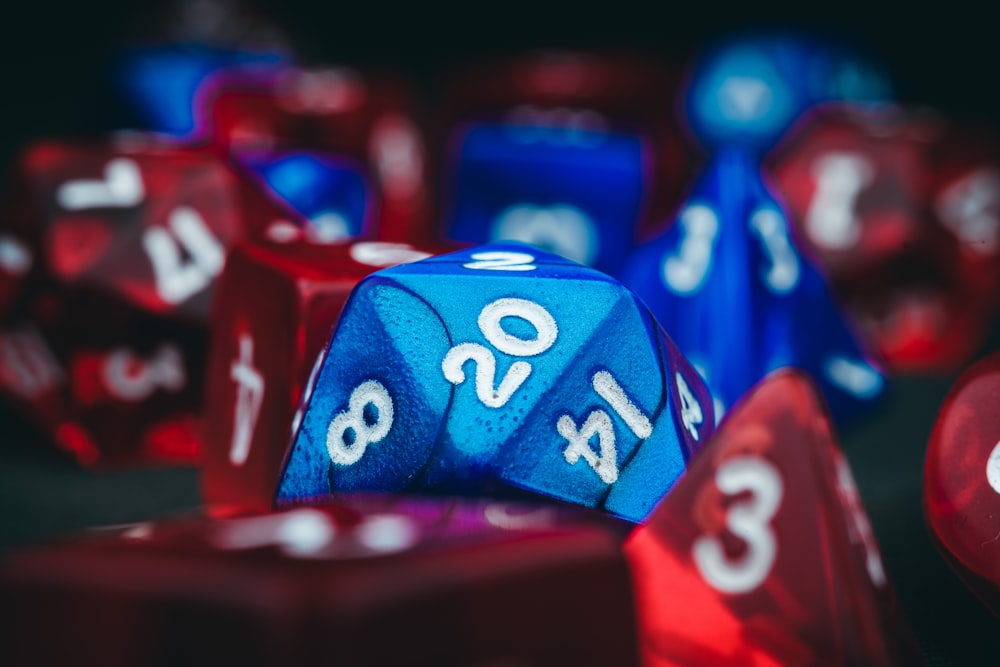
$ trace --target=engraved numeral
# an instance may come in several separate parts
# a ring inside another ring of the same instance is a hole
[[[471,254],[471,259],[477,260],[463,264],[464,268],[478,270],[523,271],[529,271],[538,268],[532,263],[536,260],[533,255],[521,252],[505,251],[490,251]]]
[[[105,168],[104,178],[96,180],[79,180],[69,181],[61,185],[56,192],[56,199],[60,206],[67,210],[77,210],[107,207],[125,208],[137,205],[143,201],[145,193],[140,169],[134,160],[127,158],[115,158],[110,161]]]
[[[764,252],[768,257],[770,264],[763,277],[765,282],[771,291],[778,294],[785,294],[794,288],[798,283],[800,272],[799,260],[791,245],[785,220],[779,212],[773,209],[765,208],[756,211],[751,217],[750,226],[760,237]]]
[[[384,267],[413,262],[428,258],[432,254],[418,250],[407,244],[403,243],[375,242],[360,242],[353,244],[350,248],[350,254],[354,261],[372,266]]]
[[[241,333],[238,340],[239,356],[230,366],[230,377],[237,387],[236,402],[234,412],[234,424],[229,456],[231,464],[241,467],[246,461],[249,454],[252,436],[259,416],[265,386],[263,376],[253,364],[253,338],[247,333]]]
[[[855,211],[857,200],[862,190],[873,181],[875,174],[874,165],[862,155],[848,152],[833,152],[822,155],[812,163],[812,173],[816,180],[815,191],[805,216],[805,228],[811,240],[821,247],[833,250],[842,250],[852,247],[859,239],[861,232],[861,223]]]
[[[382,441],[388,434],[392,426],[394,417],[394,405],[391,396],[382,384],[375,380],[368,380],[356,387],[350,395],[347,410],[336,415],[328,427],[326,443],[329,455],[333,463],[346,466],[352,465],[361,459],[369,445]],[[370,404],[376,411],[376,415],[373,419],[366,415],[366,409]],[[348,442],[348,433],[352,436]]]
[[[149,227],[144,231],[142,242],[151,263],[158,295],[166,303],[175,305],[180,303],[209,286],[212,281],[222,270],[225,260],[225,251],[199,214],[193,209],[186,207],[177,207],[168,218],[168,229],[158,226]],[[190,257],[186,262],[182,257],[181,245]]]
[[[667,286],[676,293],[682,295],[690,295],[700,289],[710,269],[713,249],[719,232],[719,222],[716,213],[710,208],[704,205],[696,204],[683,209],[677,224],[683,229],[683,237],[675,254],[667,256],[663,264],[663,277]]]
[[[123,348],[117,349],[109,353],[103,366],[103,380],[110,394],[121,401],[138,402],[146,399],[159,389],[175,392],[182,390],[186,383],[186,378],[181,351],[175,344],[164,344],[148,359],[144,360],[135,355],[133,351]]]

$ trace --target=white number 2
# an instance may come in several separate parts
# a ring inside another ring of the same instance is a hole
[[[144,231],[142,243],[151,263],[158,295],[167,304],[179,304],[207,287],[223,268],[225,260],[225,251],[199,214],[189,207],[178,207],[172,211],[168,219],[169,230],[160,226],[151,226]],[[186,250],[190,258],[187,262],[183,261],[180,246]]]
[[[726,513],[726,527],[734,535],[746,543],[746,553],[738,560],[730,560],[721,541],[716,536],[702,535],[692,544],[692,558],[703,578],[716,590],[729,594],[741,594],[753,591],[767,578],[777,557],[777,540],[770,523],[781,504],[783,489],[781,476],[770,463],[757,457],[741,456],[727,460],[716,469],[715,483],[720,491],[730,497],[750,491],[749,499],[731,504]]]
[[[508,251],[486,251],[472,254],[470,258],[477,261],[465,263],[463,268],[478,270],[521,271],[530,271],[537,267],[533,264],[535,257],[527,253]]]

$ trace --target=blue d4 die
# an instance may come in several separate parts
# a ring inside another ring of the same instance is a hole
[[[478,243],[499,240],[522,241],[613,274],[634,244],[635,231],[649,186],[647,145],[639,136],[570,124],[563,126],[533,125],[523,121],[506,124],[475,124],[458,133],[453,169],[453,201],[447,234],[450,238]]]
[[[263,182],[264,186],[310,222],[310,234],[317,242],[328,242],[370,236],[371,190],[364,175],[358,166],[345,159],[336,156],[309,151],[281,151],[268,153],[241,152],[237,157],[237,161]]]
[[[642,305],[620,283],[602,273],[521,243],[495,243],[380,271],[362,281],[351,295],[313,381],[277,494],[278,505],[324,497],[340,491],[374,491],[514,495],[531,492],[600,509],[634,521],[642,520],[681,474],[693,453],[708,439],[714,427],[711,396],[697,374]]]
[[[843,318],[823,276],[791,243],[787,214],[763,180],[753,154],[737,148],[719,150],[668,232],[640,247],[629,260],[622,278],[645,302],[692,364],[703,374],[716,400],[717,417],[770,371],[787,365],[809,371],[823,391],[835,417],[840,419],[877,399],[884,390],[884,375],[870,359]]]
[[[698,60],[691,75],[685,102],[686,119],[697,137],[706,145],[735,144],[761,149],[769,147],[804,110],[820,102],[835,100],[866,102],[888,101],[892,88],[881,69],[869,59],[843,45],[812,36],[788,34],[759,34],[726,41],[707,50]]]

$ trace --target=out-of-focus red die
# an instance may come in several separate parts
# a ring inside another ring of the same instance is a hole
[[[223,515],[237,511],[270,509],[295,425],[294,418],[316,360],[327,341],[350,291],[363,277],[383,267],[414,261],[442,252],[444,248],[383,242],[356,242],[352,244],[326,244],[310,241],[308,229],[280,220],[269,225],[264,238],[235,247],[218,288],[213,320],[207,384],[203,494],[213,513]]]
[[[796,217],[798,239],[827,265],[839,294],[867,328],[889,365],[904,370],[947,370],[967,360],[982,341],[995,309],[995,293],[1000,284],[1000,153],[991,135],[927,113],[886,106],[872,109],[835,105],[815,111],[797,125],[769,159],[769,167]]]
[[[886,573],[846,461],[835,445],[826,411],[809,381],[795,372],[781,371],[766,378],[727,416],[716,435],[650,517],[648,525],[638,528],[624,545],[635,583],[644,665],[713,665],[904,665],[903,646],[895,640],[897,630]]]
[[[995,613],[1000,614],[1000,515],[1000,382],[1000,353],[994,353],[969,368],[953,386],[941,409],[930,439],[924,470],[924,507],[931,534],[945,557],[965,582]]]
[[[362,666],[407,665],[637,665],[634,613],[627,569],[614,527],[549,507],[525,507],[486,502],[396,501],[309,508],[216,521],[194,520],[134,526],[122,532],[32,549],[9,557],[0,567],[0,631],[6,665],[68,664],[110,667],[144,664],[222,664],[303,666],[327,663]]]
[[[638,136],[653,149],[645,156],[650,174],[635,234],[637,238],[650,234],[654,226],[662,222],[678,203],[697,167],[691,145],[676,120],[675,96],[680,84],[681,69],[656,59],[630,54],[542,50],[522,54],[516,57],[475,63],[454,72],[444,95],[436,145],[455,151],[459,149],[455,144],[471,124],[507,123],[574,132],[585,131],[610,132]],[[443,202],[446,215],[454,205],[455,183],[444,183],[448,201]]]
[[[345,155],[368,166],[378,189],[376,239],[396,242],[419,241],[428,239],[429,196],[424,138],[416,120],[414,95],[402,81],[392,75],[366,74],[344,67],[307,69],[290,66],[286,68],[264,68],[260,71],[237,70],[219,75],[206,85],[196,102],[200,135],[229,151],[251,150],[258,152],[275,148],[317,149]]]
[[[295,218],[259,194],[253,206],[239,190],[248,189],[211,149],[171,145],[138,135],[121,135],[103,143],[81,144],[46,142],[28,148],[17,168],[12,215],[3,234],[30,258],[30,265],[19,279],[17,302],[9,309],[0,339],[0,390],[58,444],[84,463],[124,464],[135,460],[189,462],[199,457],[197,426],[212,286],[224,266],[228,247],[244,236],[259,234],[276,218]]]

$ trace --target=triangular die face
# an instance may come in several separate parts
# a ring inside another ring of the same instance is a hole
[[[650,664],[747,665],[848,665],[887,661],[890,648],[872,645],[859,625],[880,616],[865,560],[857,556],[838,484],[836,450],[826,414],[809,381],[793,371],[772,374],[737,405],[682,479],[650,516],[648,525],[636,530],[624,547],[635,574],[643,649]]]

